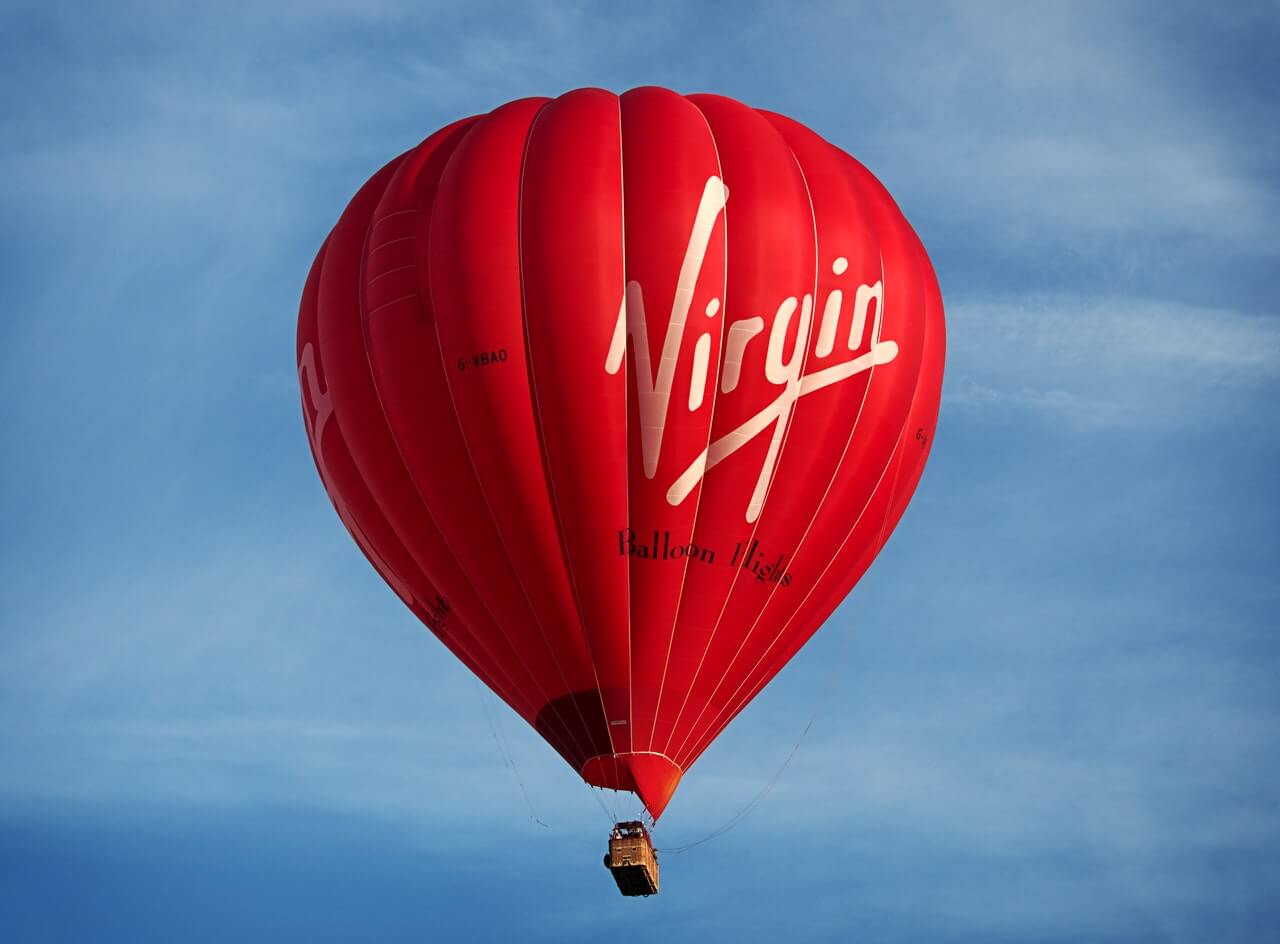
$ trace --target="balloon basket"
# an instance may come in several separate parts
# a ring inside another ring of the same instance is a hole
[[[637,821],[618,822],[612,830],[604,863],[613,876],[622,895],[626,897],[655,895],[658,891],[658,870],[657,855],[648,832],[644,825]]]

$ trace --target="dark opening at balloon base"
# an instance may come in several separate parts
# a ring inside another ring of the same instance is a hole
[[[671,758],[659,752],[629,749],[625,740],[612,738],[602,708],[602,694],[598,691],[586,691],[562,696],[548,703],[538,714],[534,726],[574,767],[588,784],[603,788],[631,792],[638,795],[655,822],[660,817],[680,781],[683,771]]]
[[[655,822],[659,819],[676,788],[682,775],[680,768],[666,756],[657,753],[636,752],[632,753],[599,755],[588,760],[581,769],[580,774],[588,784],[610,789],[630,791],[638,795]]]

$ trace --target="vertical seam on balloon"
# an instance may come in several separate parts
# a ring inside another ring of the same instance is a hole
[[[433,592],[438,592],[435,583],[421,569],[403,540],[395,530],[384,510],[378,502],[368,480],[356,459],[344,435],[341,440],[343,448],[361,486],[368,495],[374,509],[386,525],[391,536],[404,552],[412,566],[431,588]],[[360,532],[360,537],[368,548],[368,553],[377,558],[392,575],[403,584],[411,599],[404,602],[411,607],[416,601],[412,590],[405,578],[386,558],[384,554],[376,549],[373,543],[366,533],[364,526],[358,522],[348,508],[347,515],[350,519],[350,523],[343,519],[344,524],[355,538],[353,527]],[[337,404],[337,399],[333,394],[331,383],[326,385],[325,393],[332,403],[331,412],[331,424],[341,433],[341,420],[338,415]],[[315,345],[313,349],[313,368],[320,358],[319,351],[321,344],[320,318],[318,313],[320,294],[317,295],[316,336]],[[356,280],[357,300],[358,307],[362,290],[359,271],[357,271]],[[392,162],[388,163],[388,167],[393,163],[397,165],[403,160],[405,154],[401,154]],[[361,238],[363,254],[363,246],[367,236],[368,222],[365,223],[365,232]],[[404,597],[399,588],[392,584],[392,588],[399,596]],[[325,264],[328,260],[326,252],[326,261],[321,263],[322,273]],[[321,451],[317,442],[317,452]],[[319,377],[317,371],[316,378],[318,383]],[[343,504],[348,505],[344,498]],[[326,248],[328,245],[328,240],[326,240]],[[339,516],[343,517],[340,511]],[[357,318],[359,314],[357,309]]]
[[[669,751],[676,728],[680,720],[709,651],[715,634],[715,627],[708,638],[698,665],[672,722],[671,730],[668,734],[662,750],[664,754]],[[726,199],[723,211],[725,238],[724,279],[724,290],[725,296],[722,301],[722,344],[724,330],[723,326],[728,320],[727,287],[727,278],[729,262],[728,243],[729,228],[728,223],[729,210]],[[728,187],[723,175],[723,165],[720,159],[719,150],[711,124],[700,104],[689,99],[702,117],[707,126],[715,153],[722,187]],[[714,433],[715,406],[718,402],[721,393],[718,382],[714,393],[711,421],[708,428],[708,450]],[[708,480],[704,474],[699,487],[699,510],[703,495],[708,486]],[[731,582],[729,594],[738,576],[735,572],[734,582]],[[681,607],[683,604],[683,586],[682,584],[681,599]],[[721,361],[723,361],[724,352],[722,347],[721,352]],[[675,625],[679,624],[679,609]],[[696,518],[695,516],[694,533],[696,535]],[[674,628],[672,643],[674,645]],[[686,561],[686,577],[688,565]]]
[[[896,491],[902,464],[899,449],[909,426],[910,410],[909,409],[894,445],[890,458],[883,469],[875,487],[871,491],[868,501],[841,543],[840,547],[824,569],[822,573],[775,638],[769,649],[757,662],[747,674],[748,679],[767,657],[772,648],[795,619],[803,606],[814,592],[847,544],[857,526],[884,478],[891,466],[895,466],[894,477],[886,503],[886,509],[881,521],[879,534],[875,545],[876,549],[871,555],[868,567],[874,561],[883,545],[885,539],[884,535],[889,517],[892,512],[893,496]],[[755,696],[772,679],[764,678],[758,684],[733,706],[732,711],[720,713],[704,734],[717,730],[717,724],[721,731]],[[741,689],[741,684],[731,697],[736,697]],[[694,748],[698,747],[695,741]],[[746,684],[746,678],[742,684]]]
[[[399,442],[391,431],[391,426],[369,344],[370,315],[392,303],[373,309],[367,309],[367,293],[370,285],[387,272],[371,280],[368,276],[369,245],[374,229],[385,220],[419,213],[418,208],[408,210],[400,210],[374,219],[368,229],[360,268],[361,290],[360,308],[362,312],[363,338],[373,389],[393,446],[402,466],[405,477],[412,487],[424,514],[432,523],[442,544],[455,564],[459,576],[469,589],[506,646],[524,670],[528,682],[521,686],[527,694],[523,701],[528,701],[527,695],[532,694],[539,700],[529,705],[529,718],[535,721],[538,708],[551,701],[537,674],[533,672],[520,650],[490,607],[485,598],[446,541],[436,518],[409,469]],[[568,725],[557,715],[555,719],[558,724],[558,740],[566,749],[581,748]],[[415,280],[415,291],[396,302],[422,298]],[[477,646],[483,651],[487,648],[473,630],[471,634]],[[414,269],[415,263],[388,270],[392,272]],[[453,142],[454,151],[461,143],[461,138]],[[502,659],[493,660],[500,670]]]
[[[435,520],[417,488],[416,484],[409,473],[399,446],[391,429],[383,401],[381,392],[378,387],[377,376],[373,366],[372,356],[369,349],[368,318],[376,311],[395,303],[405,301],[416,296],[416,292],[371,310],[367,309],[367,273],[368,269],[367,262],[369,256],[373,251],[398,240],[392,240],[370,249],[373,231],[386,217],[376,217],[377,204],[375,204],[373,212],[365,229],[357,273],[357,297],[356,316],[360,321],[360,335],[365,361],[369,374],[370,385],[389,440],[396,455],[399,459],[405,476],[418,496],[423,512],[435,527]],[[421,566],[406,540],[400,536],[391,517],[382,509],[372,488],[368,488],[374,504],[378,506],[392,531],[404,545],[406,551],[422,573],[433,586],[434,591],[439,595],[440,589],[435,579]],[[512,681],[502,669],[501,662],[488,652],[473,628],[464,623],[463,627],[470,642],[488,659],[494,662],[494,667],[508,682]],[[472,591],[483,609],[488,612],[480,595],[475,592],[475,588],[459,566],[459,572]],[[522,701],[528,703],[527,709],[532,716],[537,706],[529,702],[527,692],[523,692]],[[445,549],[457,565],[457,558],[445,544]],[[537,688],[536,681],[526,668],[526,672]],[[378,204],[385,196],[387,187],[379,197]],[[388,181],[388,187],[395,176],[394,173]],[[355,462],[357,469],[359,469],[359,463]],[[492,613],[488,614],[492,621]],[[354,454],[351,459],[356,460]]]
[[[419,297],[417,290],[407,295],[373,309],[367,309],[368,267],[367,262],[371,251],[370,246],[373,230],[385,219],[416,211],[403,211],[380,218],[376,216],[376,206],[366,227],[357,274],[358,285],[357,316],[361,323],[360,335],[365,361],[369,374],[371,389],[395,456],[399,459],[401,471],[416,495],[422,511],[434,528],[446,553],[452,559],[463,582],[470,588],[482,610],[488,614],[490,621],[502,634],[502,638],[521,665],[527,678],[527,683],[519,687],[524,690],[522,700],[528,703],[528,711],[531,718],[536,717],[537,704],[529,702],[528,694],[534,694],[545,698],[545,694],[538,680],[519,651],[487,606],[484,599],[461,566],[452,550],[443,539],[436,520],[409,471],[400,447],[391,429],[369,346],[368,324],[370,316],[375,312],[396,303]],[[502,671],[501,660],[493,658],[473,628],[463,624],[475,647],[495,662],[495,666],[504,677],[508,675]],[[418,564],[419,568],[439,593],[437,582]],[[406,540],[401,538],[409,555],[417,563],[417,559]],[[383,511],[393,532],[397,531],[394,521]],[[371,488],[371,498],[381,507]],[[379,204],[386,193],[386,188],[379,198]],[[528,683],[532,683],[532,693],[528,689]],[[416,234],[406,238],[416,240]],[[389,243],[381,243],[376,249]]]
[[[303,396],[303,417],[308,437],[308,444],[323,487],[341,523],[375,571],[406,606],[412,608],[414,602],[412,593],[402,577],[373,545],[343,499],[341,508],[333,492],[338,491],[323,455],[323,433],[330,421],[340,431],[340,426],[333,409],[331,392],[327,383],[321,388],[323,366],[318,352],[320,344],[318,311],[320,291],[317,271],[314,305],[315,339],[305,344],[298,357],[298,374]],[[327,236],[317,254],[316,264],[322,272],[330,240]],[[328,407],[326,423],[316,427],[322,405]],[[308,398],[317,418],[312,418],[305,409]],[[303,370],[307,371],[308,382],[304,385],[302,380]],[[404,590],[388,577],[388,573],[403,586]],[[351,458],[344,439],[341,445]]]
[[[377,515],[386,527],[388,538],[397,544],[426,589],[433,595],[439,595],[438,583],[421,566],[408,544],[396,529],[391,517],[387,513],[370,482],[367,472],[358,460],[355,453],[343,437],[344,449],[356,479],[366,495],[370,504],[370,512]],[[356,530],[361,534],[357,541],[369,559],[376,558],[398,580],[405,584],[411,598],[405,601],[416,617],[417,598],[402,573],[392,566],[383,553],[376,548],[365,532],[362,526],[348,510],[351,521],[348,527],[354,538]],[[355,274],[354,283],[356,294],[355,317],[359,319],[359,308],[363,295],[362,275],[363,271],[363,254],[368,241],[368,232],[373,213],[372,209],[361,233],[361,249],[360,264]],[[466,624],[462,623],[463,633],[433,631],[442,642],[446,639],[458,640],[460,636],[467,641],[475,642],[475,638]],[[337,398],[334,402],[333,423],[340,431],[341,420],[336,411]],[[317,317],[316,329],[318,346],[320,341],[320,322]],[[482,664],[473,656],[469,656],[473,663]],[[493,670],[501,671],[501,666],[495,664]],[[361,341],[363,345],[363,328],[360,328]],[[381,194],[376,198],[381,199]],[[487,657],[487,653],[481,653]]]
[[[724,729],[743,708],[771,681],[771,677],[766,677],[761,679],[740,699],[731,706],[728,702],[704,731],[702,738],[694,741],[691,751],[696,749],[708,734],[715,734]],[[776,637],[770,648],[757,662],[748,673],[742,684],[730,697],[736,698],[749,677],[764,662],[772,648],[794,621],[827,572],[843,550],[856,527],[861,520],[861,513],[854,525],[841,543],[840,547],[825,568],[817,581],[794,611]],[[873,496],[889,470],[890,466],[897,465],[894,482],[891,486],[890,500],[881,523],[881,539],[891,508],[892,491],[896,489],[897,473],[901,467],[901,463],[897,454],[899,446],[905,433],[907,424],[903,426],[895,443],[890,459],[882,471],[876,485],[871,491]],[[865,505],[862,513],[866,511]],[[873,554],[872,559],[877,556]]]
[[[320,434],[331,424],[338,432],[344,452],[357,473],[361,486],[369,493],[368,484],[360,473],[345,438],[341,436],[341,426],[331,385],[327,377],[323,394],[329,405],[329,422],[315,434],[312,450],[322,482],[340,520],[371,564],[396,595],[411,609],[417,601],[405,578],[374,545],[362,525],[351,511],[345,496],[340,509],[333,492],[340,489],[330,489],[331,476],[328,471],[328,463],[324,461],[323,448]],[[314,386],[307,392],[312,395],[313,405],[319,390],[323,365],[320,353],[321,339],[319,312],[320,300],[323,295],[317,275],[315,327],[315,341],[310,346],[311,370]],[[336,223],[321,248],[325,257],[319,261],[321,274],[328,260],[330,241],[336,228]],[[299,365],[299,379],[308,352],[305,347]]]
[[[867,385],[854,422],[844,448],[821,498],[804,532],[795,547],[791,555],[791,564],[794,566],[807,539],[839,475],[840,468],[856,435],[856,429],[869,395],[871,378],[869,375]],[[763,617],[774,596],[778,592],[779,586],[775,586],[770,592],[751,627],[748,631],[748,636],[753,633]],[[748,678],[772,650],[777,641],[781,637],[789,623],[789,620],[779,631],[766,649],[764,653],[746,674]],[[730,694],[729,700],[735,698],[741,689],[741,685]],[[717,714],[708,730],[714,727],[716,721],[723,712]],[[797,611],[803,604],[803,600],[796,606]],[[695,745],[700,739],[694,739]]]
[[[547,457],[542,415],[534,369],[528,322],[523,256],[520,251],[518,259],[521,293],[521,320],[525,341],[526,365],[544,478],[552,505],[563,566],[567,575],[579,626],[591,665],[601,706],[601,715],[614,761],[615,777],[619,783],[616,749],[600,682],[595,653],[583,613],[579,595],[564,537],[554,479],[551,474]],[[519,244],[523,244],[524,196],[528,153],[536,127],[545,112],[545,104],[530,125],[521,162],[517,206],[517,228]]]
[[[839,459],[833,468],[832,473],[822,496],[816,506],[809,522],[799,540],[790,554],[791,564],[795,566],[806,540],[810,533],[839,475],[840,469],[856,436],[857,428],[868,401],[875,370],[875,364],[873,359],[866,386],[847,439]],[[746,642],[755,632],[775,595],[780,588],[781,584],[777,584],[771,589],[768,596],[760,608],[755,619],[744,636],[742,645],[739,649],[739,654],[745,646]],[[817,294],[817,273],[821,271],[821,255],[816,250],[815,255],[816,263],[814,297],[814,311],[816,312],[818,303]],[[803,175],[803,166],[790,143],[786,143]],[[779,631],[775,638],[765,650],[767,655],[788,624],[784,624],[783,630]],[[693,738],[692,730],[690,735],[680,747],[677,753],[692,739],[694,744],[698,744],[699,738]],[[761,656],[748,672],[745,678],[750,676],[765,656]],[[717,712],[713,717],[708,730],[713,727],[723,712]],[[883,285],[884,275],[883,258],[881,254],[880,264],[881,284]],[[737,696],[740,686],[730,693],[726,704]],[[815,211],[814,221],[815,227],[815,249],[817,246],[817,236],[816,215]],[[730,669],[726,669],[725,678],[729,673],[733,664],[731,661]],[[810,194],[811,208],[812,210],[812,198]]]
[[[534,410],[536,423],[540,429],[540,420],[536,399],[533,395],[532,373],[524,298],[524,284],[523,263],[520,252],[523,211],[523,200],[525,163],[534,127],[545,109],[554,100],[548,99],[541,104],[526,132],[519,174],[517,200],[517,263],[520,274],[521,296],[521,323],[525,349],[526,371],[530,378],[531,405]],[[573,694],[566,675],[552,645],[546,635],[546,629],[525,585],[522,576],[515,567],[506,545],[506,539],[494,518],[495,529],[497,529],[514,576],[529,605],[530,611],[538,625],[540,633],[558,671],[567,693]],[[591,730],[580,705],[576,699],[572,698],[570,700],[582,726],[582,733],[586,740],[587,747],[582,752],[584,756],[590,755],[594,748]],[[592,665],[593,677],[597,677],[597,692],[599,685],[589,639],[585,638],[585,630],[583,636],[584,649]],[[538,439],[540,455],[542,451],[541,435]],[[579,626],[582,626],[581,615],[579,611]],[[546,477],[545,460],[544,460],[544,481]],[[492,508],[490,507],[491,518],[493,518]],[[485,494],[486,504],[489,500]],[[604,712],[602,700],[602,717]],[[556,709],[558,717],[560,709]]]
[[[363,530],[350,514],[345,518],[331,492],[331,480],[320,452],[320,444],[315,438],[315,424],[307,409],[307,400],[311,400],[311,406],[318,415],[328,398],[328,390],[319,390],[321,366],[317,359],[318,333],[315,343],[309,342],[305,345],[299,358],[300,383],[303,370],[307,370],[308,382],[303,385],[303,416],[308,435],[308,444],[324,487],[341,521],[350,534],[357,548],[379,575],[402,600],[413,615],[421,620],[408,586],[403,594],[387,575],[389,571],[397,581],[403,582],[403,578],[374,548]],[[442,643],[465,665],[488,685],[493,686],[492,674],[461,648],[443,639]],[[328,237],[319,249],[314,267],[322,267],[328,244]],[[317,284],[311,307],[315,308],[319,292]],[[312,312],[311,318],[314,322],[317,316]]]
[[[883,545],[889,517],[892,513],[894,496],[897,490],[902,461],[898,452],[902,439],[910,425],[910,416],[921,391],[921,383],[924,379],[922,362],[912,394],[912,401],[903,419],[903,425],[895,442],[894,448],[876,484],[869,494],[868,501],[841,543],[839,548],[831,558],[809,591],[793,611],[792,615],[779,631],[773,642],[748,674],[748,679],[765,660],[817,588],[848,542],[879,487],[890,464],[897,462],[894,480],[887,501],[885,514],[881,522],[880,533],[877,539],[877,548],[868,561],[867,568],[871,566]],[[732,712],[727,715],[722,711],[717,721],[718,727],[713,727],[710,731],[722,730],[732,719],[771,680],[768,676],[757,682],[753,687],[734,707]],[[912,234],[915,247],[913,251],[916,265],[928,262],[922,247]],[[928,293],[925,298],[926,314],[926,321],[923,329],[927,336],[928,329],[927,322],[929,308]],[[892,213],[899,212],[886,197],[884,201]],[[884,281],[883,257],[881,253],[881,277]],[[746,678],[734,694],[735,698],[746,682]],[[931,268],[928,274],[933,277]]]
[[[764,116],[753,110],[755,114],[759,116],[787,150],[800,175],[800,183],[804,185],[805,201],[809,207],[809,226],[813,233],[813,289],[809,296],[810,300],[809,315],[810,319],[809,332],[803,338],[804,349],[800,357],[800,377],[804,377],[805,368],[809,362],[809,334],[813,333],[813,317],[818,305],[818,271],[822,263],[818,254],[818,217],[813,208],[813,194],[809,192],[809,180],[805,176],[804,170],[791,147],[775,126]],[[800,391],[796,388],[796,397],[787,404],[786,425],[783,429],[781,442],[778,446],[778,454],[772,470],[769,474],[769,483],[765,488],[764,495],[760,502],[760,509],[751,528],[751,536],[749,540],[755,540],[755,536],[764,520],[764,511],[778,479],[778,472],[782,467],[782,457],[786,454],[787,444],[791,439],[791,431],[794,424],[796,409],[800,401]],[[743,634],[736,651],[726,665],[716,685],[707,697],[707,701],[690,726],[689,731],[677,749],[677,753],[685,746],[703,718],[733,668],[750,635],[750,630]],[[712,635],[707,644],[707,652],[710,653],[710,645],[716,637],[733,594],[744,569],[740,567],[733,572],[733,580],[721,606]],[[800,331],[796,329],[796,344],[801,344]],[[801,312],[801,320],[805,316]],[[798,378],[795,384],[800,384]],[[759,616],[755,620],[759,623]],[[698,671],[701,673],[701,664]]]
[[[726,719],[723,724],[727,724],[765,685],[762,684],[749,693],[747,697],[735,703],[731,703],[742,690],[751,676],[768,657],[784,634],[794,621],[797,614],[801,611],[825,576],[861,521],[863,516],[873,500],[881,482],[890,467],[896,459],[898,444],[901,440],[902,430],[899,436],[879,477],[876,484],[868,493],[867,499],[857,517],[834,555],[830,558],[820,574],[813,584],[810,589],[794,608],[792,614],[778,631],[764,652],[744,676],[743,680],[735,690],[731,693],[723,708],[714,717],[703,733],[703,738],[695,739],[693,745],[695,750],[707,733],[716,730],[722,719]],[[871,383],[874,377],[875,364],[873,360],[871,369],[869,373],[867,387],[851,434],[841,458],[841,464],[856,435],[856,427],[863,414],[866,403],[869,399]],[[807,536],[823,504],[830,493],[831,488],[838,473],[839,466],[837,466],[837,473],[833,477],[813,518],[802,539]],[[882,287],[887,289],[883,258],[883,250],[880,249],[880,276]],[[877,246],[881,245],[880,233],[877,231]],[[887,298],[889,294],[885,290],[882,294],[882,298]],[[876,218],[872,216],[872,227],[875,228]],[[680,745],[682,749],[687,745],[687,739],[685,744]],[[769,594],[772,599],[772,593],[776,592],[776,588]],[[765,679],[763,684],[767,684],[770,679]],[[907,420],[904,416],[904,429]],[[796,555],[799,551],[799,545],[797,545]],[[732,704],[732,710],[728,710]],[[906,415],[909,416],[910,409]],[[793,564],[795,559],[793,554]]]
[[[727,204],[725,200],[723,227],[723,248],[721,286],[720,350],[720,355],[716,360],[716,375],[713,380],[710,410],[707,426],[707,441],[703,451],[709,450],[713,434],[716,407],[719,397],[720,370],[723,359],[724,328],[728,316],[727,293],[728,243]],[[658,722],[662,715],[662,704],[666,681],[687,585],[690,561],[686,559],[668,641],[668,647],[654,709],[654,716],[648,744],[652,751]],[[709,122],[699,106],[684,96],[680,98],[692,105],[706,128],[716,162],[717,179],[724,188],[723,170],[717,143]],[[690,540],[695,535],[706,479],[698,487],[690,529]]]
[[[680,721],[684,716],[686,707],[689,706],[689,699],[694,691],[711,651],[724,618],[724,614],[736,588],[744,568],[733,569],[733,578],[724,595],[716,620],[699,661],[689,685],[689,690],[685,694],[685,699],[676,715],[676,719],[672,725],[672,729],[663,748],[663,752],[671,752],[672,740],[676,735],[676,730]],[[760,509],[751,527],[751,532],[748,538],[748,544],[755,539],[755,533],[759,531],[760,523],[764,516],[764,506],[767,502],[769,493],[773,491],[773,482],[776,481],[778,466],[781,466],[783,452],[786,448],[786,441],[790,435],[791,427],[791,417],[795,410],[795,399],[787,407],[786,425],[781,442],[778,446],[778,453],[776,462],[772,470],[769,474],[769,481],[760,505]],[[695,717],[693,725],[696,725],[707,710],[711,699],[721,683],[717,683],[717,687],[713,689],[712,694]],[[806,340],[803,354],[801,354],[800,373],[803,377],[805,363],[808,362],[809,352],[808,340]],[[813,206],[810,202],[810,224],[813,224]],[[806,198],[808,198],[808,183],[804,183]],[[815,261],[814,279],[817,279],[817,261]],[[726,232],[728,228],[728,214],[726,206]],[[686,735],[681,742],[681,746],[690,737]],[[804,182],[804,174],[801,172],[801,182]],[[799,344],[799,332],[795,341]],[[782,422],[782,416],[776,422]],[[794,154],[791,160],[795,160]],[[812,317],[812,309],[809,316]],[[726,311],[726,321],[728,316]]]
[[[876,483],[867,494],[867,499],[845,536],[835,554],[833,554],[822,571],[804,596],[791,612],[791,614],[774,635],[772,640],[748,671],[745,674],[738,686],[731,692],[723,706],[717,713],[704,730],[703,737],[695,738],[692,744],[692,748],[696,749],[703,738],[709,733],[717,730],[717,726],[722,718],[726,718],[726,710],[730,710],[727,716],[727,720],[723,722],[728,725],[728,720],[732,720],[737,711],[741,711],[756,694],[764,687],[763,684],[742,701],[733,704],[734,700],[750,678],[769,655],[790,626],[795,620],[796,614],[799,614],[801,610],[822,581],[840,553],[851,537],[872,502],[876,496],[876,491],[883,480],[890,466],[895,460],[897,453],[897,445],[901,440],[901,430],[899,436],[892,448],[889,458],[876,481]],[[859,405],[858,414],[854,419],[854,429],[850,430],[849,439],[845,444],[845,452],[841,453],[840,462],[836,467],[836,471],[827,485],[827,490],[823,492],[822,501],[819,501],[817,510],[815,510],[813,517],[809,522],[809,527],[805,527],[805,532],[796,548],[795,554],[792,554],[792,563],[795,563],[796,556],[799,555],[800,545],[804,543],[804,539],[809,536],[809,532],[813,527],[813,522],[817,520],[823,504],[826,503],[827,497],[831,492],[831,488],[840,472],[840,465],[844,464],[845,456],[849,452],[849,448],[856,435],[858,423],[863,415],[864,408],[870,396],[870,389],[876,368],[873,359],[869,374],[867,378],[867,389],[863,394],[863,402]],[[881,273],[881,285],[884,286],[884,257],[883,252],[878,249]],[[769,592],[769,600],[764,600],[767,607],[770,599],[772,601],[774,592],[778,592],[775,586],[773,591]],[[686,738],[686,743],[681,745],[681,750],[683,750],[688,742]],[[764,684],[768,684],[769,679],[765,679]],[[879,239],[877,239],[877,248],[879,245]],[[759,618],[756,618],[756,623],[759,623]],[[887,297],[887,293],[884,293],[883,297]],[[759,610],[763,614],[765,609]],[[910,415],[910,407],[907,414]],[[906,421],[906,417],[904,417],[904,424]],[[755,623],[753,623],[753,630],[755,627]]]
[[[449,404],[462,440],[474,481],[483,500],[513,578],[529,606],[530,612],[565,686],[567,692],[570,688],[562,666],[546,636],[546,630],[510,554],[504,532],[500,527],[477,467],[470,443],[461,419],[452,387],[448,380],[448,365],[444,359],[444,347],[439,330],[439,318],[434,319],[434,325]],[[584,756],[591,753],[591,741],[590,728],[575,703],[575,708],[582,724],[582,732],[586,739],[587,748],[583,749],[573,735],[571,727],[557,711],[556,715],[570,735],[570,739]],[[434,283],[430,271],[430,257],[426,274],[428,292]],[[440,310],[432,299],[433,308]]]
[[[626,583],[626,603],[624,609],[627,621],[628,701],[628,739],[632,752],[637,748],[634,720],[634,665],[635,659],[632,625],[633,619],[630,574],[630,561],[623,567]],[[625,178],[625,155],[622,122],[621,97],[615,96],[618,115],[620,236],[621,242],[622,269],[621,290],[625,305],[627,278]],[[620,378],[623,390],[623,482],[625,491],[624,508],[629,525],[631,502],[631,465],[629,459],[630,427],[630,386],[627,382],[627,370],[620,371]]]

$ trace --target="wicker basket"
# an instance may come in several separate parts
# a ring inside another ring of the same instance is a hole
[[[604,858],[604,865],[610,870],[623,896],[648,896],[658,893],[658,869],[657,856],[646,828],[638,821],[616,823],[610,837],[608,854]]]

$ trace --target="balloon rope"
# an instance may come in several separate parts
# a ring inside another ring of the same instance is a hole
[[[602,797],[603,790],[586,783],[584,780],[584,784],[599,807],[600,807],[611,826],[618,822],[618,817],[609,808],[605,803]]]
[[[530,819],[538,825],[544,828],[551,828],[545,822],[538,817],[519,771],[501,730],[500,719],[486,696],[488,692],[482,690],[481,694],[486,717],[493,739],[499,750],[505,766],[512,771],[528,809]]]
[[[499,714],[500,709],[496,710],[489,699],[496,697],[476,679],[473,680],[479,689],[486,719],[493,739],[505,766],[512,771],[528,810],[530,819],[540,827],[551,828],[537,814],[504,735],[501,725]],[[606,790],[583,783],[602,812],[611,827],[622,819],[618,811],[606,804],[604,796]]]
[[[820,713],[824,711],[833,692],[837,669],[842,663],[853,634],[851,630],[844,634],[840,644],[840,658],[833,659],[828,663],[826,680],[809,719],[784,760],[767,784],[737,813],[719,827],[700,839],[675,847],[662,847],[658,850],[664,854],[680,854],[719,837],[730,831],[746,819],[772,792],[789,766]],[[884,529],[882,524],[881,535]]]
[[[747,818],[772,792],[797,753],[802,743],[812,728],[818,716],[826,707],[833,691],[837,669],[843,661],[843,656],[847,651],[852,632],[845,633],[841,643],[841,658],[833,659],[828,663],[826,680],[809,719],[785,758],[766,785],[737,813],[720,826],[701,838],[676,847],[662,847],[657,850],[664,854],[680,854],[719,837],[732,830]]]
[[[811,717],[785,759],[766,786],[741,810],[720,827],[698,840],[672,848],[662,848],[657,851],[669,854],[680,854],[727,833],[745,820],[772,791],[791,762],[820,712],[824,709],[834,688],[835,670],[842,659],[832,659],[828,668],[828,677]],[[903,462],[896,456],[897,462],[885,514],[882,518],[873,556],[873,561],[883,547]],[[846,653],[852,632],[845,633],[841,645],[841,657]],[[905,423],[899,439],[906,434]]]
[[[745,820],[772,791],[791,762],[805,737],[810,731],[818,713],[816,709],[785,759],[766,786],[740,811],[719,827],[700,839],[677,847],[663,847],[658,850],[664,854],[681,854],[716,838],[728,832]]]

